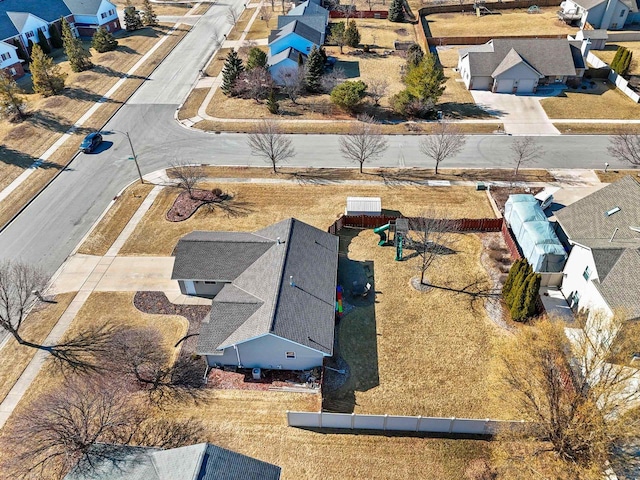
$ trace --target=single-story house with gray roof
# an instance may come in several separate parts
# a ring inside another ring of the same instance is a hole
[[[272,31],[268,39],[269,45],[269,55],[273,56],[291,47],[305,54],[309,53],[313,46],[320,47],[323,43],[323,33],[313,28],[299,20],[295,20],[278,30]]]
[[[207,443],[203,443],[164,450],[156,448],[104,444],[93,446],[94,453],[90,453],[91,465],[78,464],[63,480],[240,480],[279,480],[281,472],[280,467]]]
[[[572,249],[563,271],[562,293],[574,309],[602,310],[611,315],[617,310],[627,319],[640,319],[640,283],[637,276],[640,271],[640,183],[631,176],[627,176],[556,212],[555,216]]]
[[[181,239],[176,246],[172,279],[177,279],[184,294],[212,296],[212,310],[201,326],[196,353],[207,356],[208,365],[232,365],[245,368],[304,370],[322,365],[324,357],[333,355],[338,254],[338,238],[328,233],[295,219],[291,218],[252,233],[232,232],[192,232]]]
[[[514,39],[502,38],[491,40],[485,44],[460,49],[458,66],[462,79],[468,89],[489,90],[499,93],[534,93],[539,85],[575,83],[580,81],[587,66],[580,48],[577,44],[566,39]]]

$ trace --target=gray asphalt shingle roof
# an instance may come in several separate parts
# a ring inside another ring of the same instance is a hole
[[[290,15],[282,15],[278,17],[277,28],[280,29],[286,25],[294,21],[299,21],[307,25],[317,31],[323,33],[326,31],[326,18],[324,15],[314,14],[294,15],[288,14]]]
[[[295,34],[303,38],[316,45],[321,45],[321,32],[300,21],[296,20],[287,24],[279,30],[272,31],[268,40],[269,44],[276,40],[283,38],[288,35]]]
[[[333,345],[338,254],[338,238],[298,220],[291,218],[257,231],[253,235],[270,240],[270,247],[229,284],[225,285],[213,301],[209,320],[204,322],[200,332],[197,351],[202,354],[213,353],[215,349],[221,349],[269,333],[279,336],[328,354],[332,353]],[[277,242],[279,236],[282,242]]]
[[[238,232],[203,232],[197,231],[189,234],[180,239],[174,252],[176,258],[171,278],[179,280],[191,280],[232,281],[265,252],[274,241],[250,233]]]
[[[638,280],[638,274],[640,271],[640,253],[639,249],[629,248],[622,251],[618,260],[612,267],[605,279],[594,283],[610,307],[614,309],[619,309],[626,319],[635,319],[640,318],[640,286]]]
[[[70,15],[72,13],[63,0],[2,0],[0,3],[0,40],[4,40],[16,36],[19,32],[12,20],[9,16],[7,12],[24,13],[30,13],[48,22],[52,22],[62,17]],[[24,17],[24,14],[15,18],[22,22],[19,28],[23,26],[25,21],[19,20]]]
[[[302,55],[303,63],[306,62],[307,55],[299,51],[292,47],[290,47],[274,55],[269,55],[268,57],[267,64],[270,66],[276,65],[286,59],[289,59],[297,63],[298,61],[298,55]]]
[[[103,0],[63,0],[68,7],[74,14],[83,15],[96,15],[97,12]]]
[[[317,4],[309,1],[305,1],[294,8],[288,12],[287,16],[320,15],[326,19],[325,24],[329,17],[329,11]]]
[[[65,480],[265,480],[279,480],[281,471],[280,467],[207,443],[193,445],[165,450],[150,448],[109,445],[98,446],[103,453],[108,448],[111,454],[105,458],[94,459],[94,468],[89,470],[75,469],[65,476]]]
[[[565,39],[494,39],[486,44],[471,47],[461,50],[460,56],[469,55],[470,72],[472,76],[491,76],[511,50],[515,50],[522,60],[541,74],[545,76],[575,76],[576,72],[569,42]]]
[[[505,72],[519,64],[523,64],[529,67],[529,68],[540,76],[543,76],[536,70],[530,65],[512,48],[507,54],[502,61],[496,68],[492,74],[494,78]]]

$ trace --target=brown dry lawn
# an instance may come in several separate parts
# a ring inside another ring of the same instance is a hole
[[[486,36],[493,36],[498,32],[502,35],[564,35],[575,33],[575,28],[569,26],[557,19],[556,12],[557,8],[547,7],[542,9],[542,14],[528,14],[526,9],[500,10],[501,15],[486,15],[479,18],[469,12],[464,14],[458,13],[447,13],[428,15],[426,19],[433,37]]]
[[[36,94],[28,94],[31,111],[38,111],[26,121],[18,125],[0,122],[0,189],[7,185],[38,157],[75,122],[157,42],[168,31],[166,25],[151,29],[146,29],[131,33],[121,33],[119,39],[121,47],[117,51],[97,54],[92,59],[98,67],[86,72],[69,74],[65,91],[60,95],[46,99]],[[0,204],[0,225],[5,223],[55,175],[74,155],[83,136],[89,131],[98,130],[136,90],[144,80],[189,30],[190,26],[181,26],[147,61],[132,78],[127,79],[109,102],[104,103],[92,117],[40,168]],[[62,68],[68,70],[67,62],[61,62]]]
[[[111,207],[93,230],[79,249],[78,253],[83,254],[104,256],[108,250],[130,220],[142,203],[153,187],[154,185],[135,183],[119,196]]]
[[[248,8],[243,10],[236,24],[229,33],[226,40],[239,40],[242,34],[246,28],[252,16],[255,12],[256,8]]]
[[[418,215],[425,205],[437,208],[451,218],[473,218],[494,217],[485,192],[477,192],[469,187],[374,187],[319,185],[296,186],[290,185],[215,184],[203,184],[203,188],[217,187],[234,196],[234,200],[229,204],[230,213],[217,209],[210,213],[200,210],[188,220],[181,222],[168,222],[164,216],[179,193],[174,189],[164,188],[123,247],[120,255],[170,255],[180,237],[194,230],[252,231],[293,216],[319,228],[326,229],[343,212],[346,196],[380,196],[385,209],[401,211],[405,216]]]
[[[419,169],[415,168],[405,169],[389,168],[371,169],[365,168],[363,174],[359,173],[358,169],[349,168],[327,169],[329,168],[310,169],[287,167],[279,167],[277,178],[287,180],[295,180],[303,184],[307,183],[322,182],[328,183],[341,180],[363,180],[367,181],[378,180],[391,186],[399,182],[416,183],[431,180],[455,180],[480,181],[498,180],[509,181],[514,180],[512,169],[440,169],[438,175],[433,174],[433,169]],[[219,179],[230,178],[275,178],[270,167],[229,167],[207,166],[203,167],[206,177]],[[546,170],[538,169],[520,169],[517,180],[531,182],[552,182],[556,179]]]
[[[357,310],[342,318],[339,329],[340,352],[351,367],[351,378],[340,392],[353,395],[355,413],[388,414],[483,418],[503,415],[504,409],[488,400],[491,385],[489,379],[491,353],[495,337],[503,335],[503,330],[493,324],[486,315],[480,301],[473,308],[470,296],[438,289],[427,292],[417,292],[408,282],[418,274],[418,258],[409,258],[411,251],[407,249],[405,261],[396,262],[394,247],[377,247],[379,237],[370,230],[364,230],[347,245],[349,260],[371,263],[375,279],[375,304]],[[428,274],[431,284],[461,288],[475,281],[488,282],[487,274],[479,262],[482,245],[476,234],[451,234],[455,254],[440,256]]]
[[[210,90],[209,88],[195,88],[190,94],[187,99],[182,106],[178,114],[178,119],[181,120],[191,118],[197,115],[199,109]]]
[[[197,2],[195,1],[191,3],[177,3],[173,4],[169,3],[164,3],[160,4],[152,3],[153,11],[158,15],[176,16],[181,15],[185,15]],[[120,9],[123,9],[126,4],[126,0],[115,0],[111,3],[118,5]],[[143,4],[142,0],[133,0],[132,4],[141,10]],[[211,5],[205,4],[208,7]]]
[[[270,3],[265,1],[264,7],[266,12],[272,16],[267,22],[266,18],[261,18],[263,15],[263,10],[261,10],[252,25],[245,39],[249,41],[267,38],[272,30],[277,29],[278,19],[278,15],[286,14],[287,8],[283,14],[281,3],[277,2],[274,6],[275,7],[272,11]],[[238,27],[234,27],[234,29]]]
[[[595,80],[596,84],[595,88],[585,90],[579,89],[571,89],[564,91],[560,96],[542,99],[540,102],[550,119],[637,119],[640,115],[640,106],[618,90],[609,81]]]
[[[77,292],[70,292],[56,295],[54,299],[55,303],[39,303],[24,321],[21,333],[24,338],[35,343],[43,342],[75,296]],[[20,345],[11,337],[0,351],[0,402],[2,402],[35,354],[35,349]]]
[[[640,177],[640,170],[636,169],[630,169],[626,170],[622,169],[618,170],[613,169],[609,169],[606,173],[602,170],[594,170],[600,181],[604,183],[612,183],[628,175],[636,177]]]
[[[598,57],[601,60],[611,65],[612,61],[618,48],[622,46],[628,48],[633,54],[633,59],[630,66],[629,74],[636,75],[640,75],[640,42],[616,42],[618,43],[607,44],[604,50],[592,50],[592,53]]]
[[[636,124],[600,124],[596,123],[590,124],[564,123],[557,122],[553,124],[561,133],[566,134],[613,134],[622,132],[629,133],[640,134],[640,125]]]
[[[232,48],[220,48],[217,52],[213,59],[207,66],[205,72],[207,76],[215,77],[219,75],[224,67],[225,60],[229,52],[233,50]]]

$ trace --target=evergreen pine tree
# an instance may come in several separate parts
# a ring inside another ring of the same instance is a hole
[[[118,46],[118,42],[111,33],[101,26],[94,34],[92,41],[92,46],[97,52],[102,53],[109,51],[115,50]]]
[[[407,50],[407,68],[409,69],[418,66],[422,61],[424,57],[424,52],[419,44],[413,43]]]
[[[446,79],[442,67],[436,63],[436,56],[430,53],[425,55],[421,62],[416,66],[410,69],[405,76],[404,81],[409,92],[417,98],[423,101],[430,101],[435,104],[444,91]]]
[[[520,269],[515,277],[509,295],[505,299],[507,306],[511,309],[520,295],[519,291],[523,285],[526,279],[531,272],[531,268],[529,264],[525,261],[524,266]]]
[[[251,70],[257,67],[267,67],[267,55],[264,51],[257,47],[252,47],[248,54],[246,66],[246,70]]]
[[[64,18],[62,21],[62,34],[64,49],[72,71],[79,72],[92,68],[93,66],[92,62],[90,61],[91,53],[85,49],[80,39],[74,36],[69,24]]]
[[[29,60],[29,57],[23,46],[22,42],[14,38],[13,42],[14,46],[16,46],[17,50],[16,51],[18,58],[26,62],[30,61]]]
[[[520,270],[524,264],[524,259],[517,259],[513,264],[510,269],[502,289],[502,295],[505,300],[512,288],[514,283],[515,278]]]
[[[304,59],[302,53],[299,52],[298,54],[297,63],[299,67],[303,67],[304,65]]]
[[[321,80],[324,70],[324,64],[321,52],[316,46],[313,46],[307,58],[307,65],[305,78],[305,82],[307,90],[313,93],[321,92],[322,90]]]
[[[154,26],[158,25],[157,15],[155,13],[151,4],[149,0],[144,0],[142,8],[142,21],[143,25],[148,26]]]
[[[58,25],[55,23],[51,23],[49,26],[50,41],[53,48],[62,48],[63,44],[61,34]]]
[[[527,281],[523,306],[523,312],[526,319],[533,317],[536,313],[537,301],[541,280],[541,275],[534,273],[530,275]]]
[[[266,104],[268,109],[270,113],[275,115],[279,113],[279,104],[276,98],[275,93],[273,89],[271,89],[268,97],[267,98]]]
[[[38,32],[37,37],[38,35],[38,43],[45,54],[49,54],[51,53],[51,49],[50,45],[43,32],[40,28],[36,31]]]
[[[345,32],[345,41],[346,45],[351,46],[349,47],[356,48],[360,43],[361,37],[356,24],[355,20],[350,20]]]
[[[630,62],[630,52],[627,48],[623,47],[624,49],[618,63],[617,68],[615,71],[620,75],[625,75],[628,69]]]
[[[34,42],[30,39],[28,39],[27,46],[28,54],[31,58],[32,54],[34,45]]]
[[[0,114],[11,121],[22,120],[25,118],[25,112],[26,104],[24,96],[23,97],[24,92],[17,84],[11,75],[5,72],[0,70]]]
[[[623,66],[623,75],[625,75],[627,74],[631,64],[633,56],[633,52],[630,50],[628,50],[628,54],[629,53],[624,65]]]
[[[227,56],[222,73],[222,77],[221,91],[228,96],[232,94],[235,85],[240,74],[244,71],[244,67],[240,58],[235,50],[231,50]]]
[[[526,316],[524,309],[524,305],[526,290],[526,278],[518,287],[515,292],[512,296],[512,305],[510,311],[511,316],[514,321],[520,322],[525,320]]]
[[[392,22],[400,23],[405,21],[405,17],[403,8],[400,0],[392,0],[389,9],[388,20]]]
[[[124,9],[124,17],[125,27],[127,31],[134,31],[142,28],[142,21],[138,12],[135,7],[131,4],[130,0],[128,0],[126,5]]]
[[[618,64],[619,61],[625,49],[624,47],[620,46],[617,50],[611,63],[610,66],[611,69],[617,72]]]
[[[60,71],[60,67],[54,63],[52,58],[46,55],[38,45],[33,45],[32,56],[31,70],[33,86],[34,91],[41,94],[46,97],[58,94],[64,87],[65,74]]]

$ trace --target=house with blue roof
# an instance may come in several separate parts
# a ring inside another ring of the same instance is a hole
[[[60,30],[60,19],[65,18],[71,26],[74,33],[79,36],[91,36],[100,26],[113,33],[121,28],[117,13],[116,6],[108,0],[0,0],[0,68],[14,77],[18,78],[24,75],[23,59],[18,58],[18,45],[22,46],[23,50],[27,53],[30,41],[35,44],[38,40],[38,31],[42,32],[48,41],[50,37],[49,29],[52,24]]]

